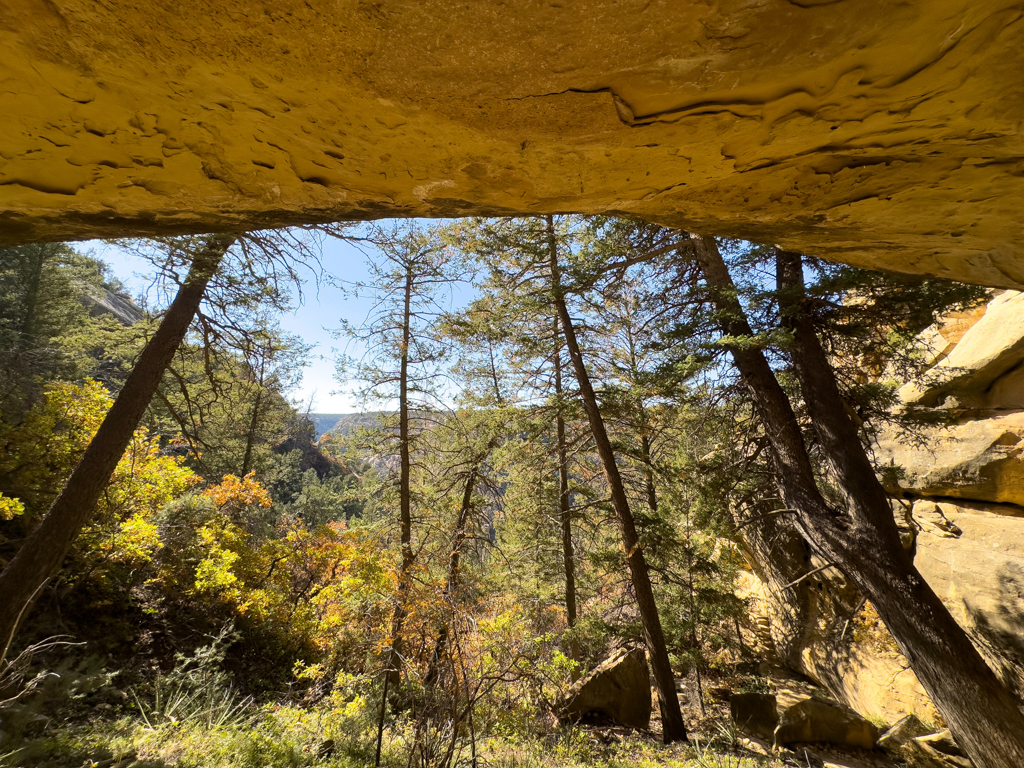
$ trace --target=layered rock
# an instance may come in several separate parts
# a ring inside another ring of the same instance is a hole
[[[875,458],[901,471],[884,473],[907,548],[913,552],[916,566],[1001,677],[1024,701],[1024,405],[1024,381],[1024,294],[1005,291],[979,310],[963,313],[925,335],[933,350],[932,367],[923,384],[907,385],[900,392],[906,406],[941,418],[944,424],[924,428],[915,443],[892,432],[881,436]],[[806,553],[796,532],[769,532],[763,545],[752,542],[749,555],[758,578],[747,579],[745,592],[769,624],[772,646],[782,662],[822,683],[833,695],[859,712],[892,722],[909,712],[934,723],[937,715],[919,682],[874,612],[840,576],[828,570],[791,589],[783,588],[818,563]],[[923,754],[928,745],[913,748]]]
[[[1001,287],[1024,287],[1021,126],[1024,97],[1021,9],[1015,0],[904,2],[789,0],[713,3],[636,0],[458,5],[450,0],[233,2],[177,3],[12,0],[0,5],[0,244],[113,235],[231,230],[356,218],[559,212],[619,213],[716,234],[740,236],[863,266],[950,277]]]
[[[928,428],[925,444],[908,447],[885,435],[880,441],[879,457],[902,467],[905,472],[889,490],[908,499],[914,531],[915,564],[1007,683],[1024,699],[1024,294],[1008,291],[995,296],[953,347],[936,361],[921,385],[903,387],[899,392],[907,407],[948,415],[951,425]]]
[[[960,415],[953,424],[922,429],[923,445],[909,444],[904,436],[892,435],[881,439],[877,455],[882,463],[898,467],[902,474],[898,481],[891,482],[889,489],[894,494],[936,498],[952,498],[994,503],[1008,503],[1024,508],[1024,411],[1004,412],[986,413],[982,419],[975,414]]]
[[[869,749],[874,747],[879,735],[876,727],[859,715],[829,703],[812,698],[791,706],[784,711],[774,732],[774,743],[776,747],[796,743],[812,743],[821,742],[839,746]]]

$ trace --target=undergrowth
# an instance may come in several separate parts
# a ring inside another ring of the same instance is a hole
[[[340,674],[329,691],[314,703],[282,700],[263,703],[239,694],[224,666],[225,652],[234,637],[229,626],[191,654],[178,654],[173,669],[120,689],[111,683],[119,676],[106,670],[95,657],[69,658],[44,675],[34,675],[24,656],[18,668],[9,665],[8,675],[19,682],[23,693],[0,702],[0,766],[16,768],[361,768],[375,764],[380,706],[377,680],[368,676]],[[381,765],[387,768],[590,768],[765,768],[782,763],[742,751],[735,729],[714,718],[700,721],[689,745],[660,745],[653,736],[614,728],[558,727],[525,699],[480,700],[475,724],[455,726],[441,718],[426,728],[414,705],[388,717],[381,742]]]

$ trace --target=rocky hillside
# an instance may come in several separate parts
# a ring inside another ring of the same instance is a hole
[[[915,564],[1008,684],[1024,699],[1024,294],[1010,291],[995,295],[986,306],[950,318],[924,335],[931,348],[928,374],[921,383],[908,384],[900,390],[903,407],[942,417],[942,426],[925,427],[916,443],[887,432],[880,437],[876,457],[880,464],[900,468],[887,483],[908,549],[914,553]],[[861,714],[891,722],[910,712],[934,721],[937,714],[907,663],[871,608],[841,575],[830,568],[806,578],[809,570],[821,565],[799,537],[780,524],[748,537],[747,549],[753,572],[745,579],[744,591],[757,608],[756,628],[764,651],[776,662],[808,675]]]

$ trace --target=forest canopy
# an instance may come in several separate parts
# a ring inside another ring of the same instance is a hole
[[[974,306],[988,294],[975,286],[872,272],[782,253],[771,245],[707,238],[625,219],[549,216],[364,225],[225,238],[176,345],[95,504],[58,565],[18,613],[0,673],[0,752],[11,765],[61,765],[89,759],[156,765],[454,765],[519,753],[537,758],[555,744],[566,764],[610,759],[605,751],[556,727],[566,690],[618,648],[646,649],[657,692],[655,726],[664,740],[695,743],[670,759],[698,761],[736,744],[716,731],[716,689],[766,693],[767,677],[739,580],[765,556],[769,532],[830,557],[801,564],[802,579],[831,566],[869,597],[877,584],[854,569],[856,542],[819,534],[815,515],[794,517],[799,493],[825,518],[874,519],[846,468],[868,458],[883,425],[913,437],[921,415],[898,407],[897,388],[924,370],[920,333],[946,313]],[[16,554],[75,481],[70,479],[171,309],[134,304],[106,265],[69,244],[0,249],[0,561],[9,573]],[[370,316],[343,322],[324,306],[324,321],[367,353],[337,360],[338,384],[361,391],[367,411],[317,438],[316,418],[293,399],[311,348],[280,326],[312,264],[312,274],[373,299]],[[146,256],[171,295],[188,287],[212,237],[122,243]],[[369,255],[368,280],[352,284],[317,260],[322,237],[348,238]],[[802,475],[779,476],[787,458],[756,376],[769,377],[791,418]],[[834,445],[803,354],[825,360],[847,447]],[[936,689],[937,706],[954,725],[960,705]],[[457,310],[447,298],[455,285],[465,299]],[[890,625],[901,651],[914,641]]]

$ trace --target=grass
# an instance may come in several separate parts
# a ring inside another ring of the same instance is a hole
[[[114,676],[93,663],[82,665],[75,674],[51,675],[32,692],[35,699],[11,700],[0,706],[0,765],[4,768],[316,768],[361,768],[374,765],[379,703],[366,679],[352,676],[316,705],[258,704],[237,694],[222,666],[227,629],[209,645],[187,656],[178,654],[174,668],[138,690],[129,686],[126,693],[107,685]],[[691,710],[692,744],[661,745],[651,736],[618,728],[556,727],[532,706],[483,703],[474,711],[478,730],[472,739],[464,727],[456,735],[449,720],[417,729],[407,714],[390,721],[382,742],[382,766],[389,768],[469,768],[475,747],[478,768],[769,768],[782,762],[742,751],[737,734],[723,710],[699,719]],[[441,760],[457,735],[454,759],[442,767]]]
[[[0,754],[0,765],[12,768],[64,768],[70,766],[89,768],[232,768],[360,768],[373,765],[375,734],[367,712],[341,712],[327,708],[261,707],[228,724],[208,725],[203,719],[150,725],[138,714],[48,727],[44,732]],[[648,736],[577,727],[518,737],[481,737],[477,743],[478,766],[490,768],[736,768],[769,768],[783,763],[758,756],[736,754],[723,743],[720,735],[696,739],[693,745],[663,745]],[[410,728],[400,725],[387,731],[381,763],[388,768],[409,767]],[[471,765],[468,744],[457,755],[453,767]]]

